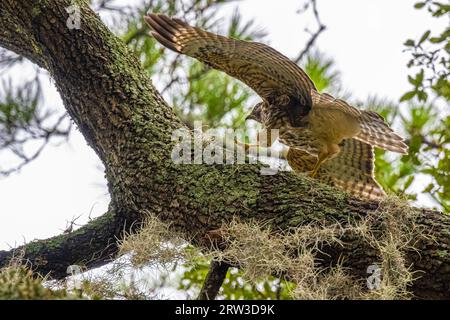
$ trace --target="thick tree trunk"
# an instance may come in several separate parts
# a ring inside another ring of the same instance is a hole
[[[139,62],[126,46],[109,31],[83,1],[79,1],[81,10],[81,29],[70,30],[66,25],[68,14],[65,9],[73,3],[68,0],[33,0],[29,1],[1,0],[0,6],[0,45],[21,54],[48,70],[54,79],[68,112],[88,142],[104,163],[112,200],[111,211],[105,216],[92,222],[74,233],[39,242],[34,242],[24,247],[26,258],[37,264],[36,270],[43,273],[52,272],[55,277],[62,278],[68,265],[83,261],[90,267],[108,262],[116,251],[115,237],[121,238],[121,232],[148,212],[157,215],[160,219],[171,222],[175,231],[196,235],[193,242],[200,239],[209,230],[217,228],[235,216],[243,219],[270,220],[274,227],[282,230],[315,221],[326,224],[341,221],[358,220],[378,209],[379,204],[375,202],[362,202],[331,188],[286,172],[270,176],[260,174],[260,165],[178,165],[171,161],[172,132],[184,126],[152,85],[151,81],[141,69]],[[406,252],[414,270],[423,271],[420,279],[415,281],[412,290],[416,296],[424,298],[450,298],[450,218],[439,213],[420,209],[411,209],[417,213],[416,223],[426,229],[437,241],[425,236],[415,244],[416,251],[410,249]],[[346,265],[355,274],[365,276],[367,266],[377,260],[377,254],[358,239],[345,237],[345,245],[324,248],[323,265],[328,265],[343,257]],[[5,264],[11,252],[0,252],[0,265]]]

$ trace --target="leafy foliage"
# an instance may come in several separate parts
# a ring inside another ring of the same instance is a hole
[[[325,90],[329,92],[337,93],[341,90],[340,73],[335,68],[335,63],[333,59],[325,56],[324,54],[318,51],[316,51],[311,53],[306,57],[306,61],[303,67],[305,71],[313,81],[316,87],[320,92]]]
[[[440,206],[446,211],[450,211],[450,179],[449,175],[450,161],[449,153],[450,139],[450,132],[449,128],[450,118],[448,106],[450,99],[450,87],[449,83],[450,67],[450,27],[447,26],[435,36],[431,30],[426,30],[418,40],[408,39],[404,44],[411,56],[408,67],[414,70],[415,75],[409,75],[408,80],[414,89],[403,94],[399,101],[409,101],[410,104],[406,115],[399,115],[401,125],[408,134],[410,149],[409,155],[402,158],[402,163],[397,174],[392,176],[389,185],[395,188],[399,185],[398,181],[404,180],[403,192],[417,179],[417,173],[421,174],[422,178],[429,181],[421,191],[423,194],[427,194]],[[414,6],[417,10],[425,9],[435,18],[447,18],[450,10],[450,5],[435,1],[428,0],[423,2],[418,2]],[[390,167],[389,163],[384,163],[386,168]]]
[[[271,277],[267,279],[263,279],[256,285],[253,283],[247,282],[243,279],[241,271],[236,268],[231,268],[228,272],[223,284],[219,292],[219,298],[229,300],[245,299],[246,300],[267,300],[284,299],[282,300],[292,299],[292,297],[288,294],[293,287],[292,283]],[[203,259],[183,273],[182,279],[178,288],[181,290],[189,290],[193,289],[197,292],[199,291],[209,269],[209,263]]]
[[[408,80],[413,87],[411,91],[406,92],[399,101],[405,101],[410,100],[416,97],[419,102],[427,102],[431,92],[438,96],[450,101],[450,87],[448,83],[448,79],[450,74],[450,60],[448,56],[450,53],[450,43],[448,40],[450,37],[450,27],[447,27],[438,34],[432,35],[431,30],[427,30],[422,34],[418,40],[408,39],[404,44],[406,47],[406,51],[411,52],[412,57],[408,63],[408,67],[417,70],[414,76],[408,76]],[[427,0],[428,1],[415,3],[415,9],[425,9],[434,17],[439,18],[443,17],[448,19],[448,14],[450,10],[450,5],[435,1]]]

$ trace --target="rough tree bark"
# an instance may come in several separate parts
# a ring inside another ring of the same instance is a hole
[[[174,230],[194,235],[194,240],[202,238],[207,231],[216,228],[234,216],[244,219],[270,220],[273,225],[281,230],[314,221],[326,222],[357,220],[377,209],[378,203],[359,201],[331,188],[286,172],[270,176],[260,174],[260,165],[175,165],[170,158],[172,148],[171,133],[183,125],[152,85],[151,81],[142,70],[137,59],[120,40],[111,33],[88,6],[87,1],[77,0],[81,10],[81,29],[70,30],[66,25],[68,14],[65,9],[74,2],[69,0],[1,0],[0,5],[0,45],[22,55],[50,72],[60,93],[67,111],[93,149],[104,163],[112,201],[108,213],[74,232],[49,239],[30,243],[22,247],[26,258],[33,263],[37,272],[49,273],[56,278],[65,277],[67,265],[83,262],[90,268],[106,263],[112,259],[117,250],[117,240],[143,217],[144,211],[154,214],[164,221],[171,221]],[[422,277],[414,282],[412,292],[419,298],[450,298],[450,217],[429,210],[414,209],[417,213],[417,224],[426,228],[438,241],[427,238],[421,239],[416,245],[416,250],[406,252],[414,270],[421,270]],[[328,265],[340,257],[354,274],[365,276],[367,265],[377,260],[376,253],[365,247],[356,239],[348,239],[345,245],[328,248],[322,264]],[[13,253],[2,251],[0,255],[0,265],[5,265]]]

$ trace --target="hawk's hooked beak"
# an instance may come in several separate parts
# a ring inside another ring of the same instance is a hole
[[[245,117],[245,121],[250,120],[256,120],[254,115],[252,113],[250,114]]]

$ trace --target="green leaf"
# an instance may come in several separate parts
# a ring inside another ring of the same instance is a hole
[[[417,92],[418,100],[421,101],[426,102],[428,97],[428,94],[424,91],[419,91]]]
[[[423,8],[424,7],[426,3],[424,2],[419,2],[415,4],[414,7],[414,8],[419,9]]]
[[[417,91],[411,91],[406,93],[400,98],[400,102],[405,102],[403,101],[411,100],[416,95]]]
[[[421,84],[422,84],[424,77],[424,71],[422,68],[421,70],[416,76],[415,83],[417,86]]]
[[[414,40],[410,39],[409,39],[405,41],[404,45],[407,46],[411,46],[409,47],[415,46],[415,44]]]
[[[422,36],[419,41],[418,44],[419,45],[423,43],[429,36],[431,31],[429,30],[427,30]]]
[[[426,193],[428,193],[433,190],[435,186],[433,185],[435,184],[431,183],[421,192]]]
[[[432,43],[439,43],[443,41],[444,40],[440,37],[432,37],[428,40]]]
[[[445,48],[446,52],[450,54],[450,42],[447,42],[445,46]]]
[[[405,183],[403,188],[404,190],[408,189],[411,185],[415,178],[415,176],[414,175],[410,175]]]

